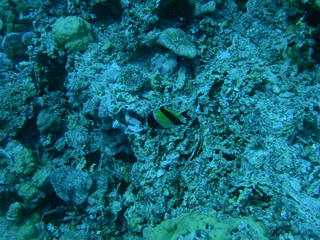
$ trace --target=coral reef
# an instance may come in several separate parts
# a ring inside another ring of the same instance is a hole
[[[318,239],[320,235],[320,86],[320,46],[320,2],[316,0],[273,1],[269,0],[161,0],[139,1],[119,0],[61,1],[1,0],[0,5],[0,195],[0,238],[11,240],[22,239],[94,239],[98,240],[201,239],[269,239],[273,240]],[[171,109],[161,114],[171,122],[166,129],[145,124],[148,116],[160,109]],[[177,125],[177,116],[187,116],[181,125]]]

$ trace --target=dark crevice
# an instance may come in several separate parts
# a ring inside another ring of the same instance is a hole
[[[314,8],[308,8],[304,18],[306,22],[309,26],[316,27],[320,25],[320,10],[318,10]]]
[[[58,91],[62,91],[64,88],[64,84],[65,78],[67,74],[66,69],[65,71],[66,58],[59,58],[55,59],[48,56],[44,54],[39,54],[36,61],[39,65],[36,68],[35,74],[36,80],[36,84],[40,92],[40,93]]]
[[[185,0],[173,0],[175,1],[169,0],[164,0],[163,2],[162,0],[156,12],[157,16],[161,19],[176,21],[187,20],[194,15],[193,14],[194,7],[189,1]]]
[[[123,10],[121,4],[119,0],[110,0],[112,1],[107,1],[95,4],[93,8],[93,12],[96,16],[98,20],[108,21],[113,21],[121,19],[123,12]]]
[[[123,180],[120,180],[120,184],[118,189],[118,193],[121,195],[123,195],[126,191],[127,189],[130,185],[131,184]]]
[[[98,151],[92,152],[91,152],[85,156],[86,161],[87,165],[86,163],[86,169],[88,169],[94,164],[100,163],[99,162],[101,157],[101,152],[97,150]]]
[[[24,145],[28,147],[32,147],[34,148],[38,143],[40,135],[40,133],[37,127],[36,123],[36,119],[35,117],[26,121],[22,128],[18,130],[17,135],[16,133],[15,139],[22,143]]]
[[[237,0],[235,1],[237,5],[239,10],[245,12],[247,11],[247,9],[246,5],[248,1],[249,0]]]

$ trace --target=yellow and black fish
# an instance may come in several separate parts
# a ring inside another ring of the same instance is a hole
[[[180,113],[173,111],[164,106],[163,106],[158,109],[154,110],[150,113],[148,114],[147,118],[147,122],[149,126],[157,128],[169,128],[178,125],[182,125],[187,123],[187,119],[188,120],[192,119],[188,116],[187,111]]]

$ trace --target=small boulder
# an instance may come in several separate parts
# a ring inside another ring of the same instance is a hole
[[[92,185],[92,180],[90,176],[85,172],[72,168],[73,167],[64,166],[53,170],[50,176],[50,181],[56,194],[63,200],[68,203],[74,205],[79,205],[83,203],[87,199],[90,189]]]

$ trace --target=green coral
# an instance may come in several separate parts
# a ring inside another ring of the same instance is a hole
[[[88,22],[81,18],[76,16],[70,16],[66,17],[61,17],[53,24],[52,33],[53,40],[60,46],[71,52],[85,50],[88,44],[93,41],[92,26]]]
[[[234,239],[254,239],[265,240],[269,239],[265,235],[263,226],[249,217],[233,218],[222,221],[215,218],[197,213],[188,213],[190,214],[185,214],[177,218],[166,220],[161,223],[155,228],[151,240],[179,240],[196,239],[219,240],[223,240],[231,238]]]

